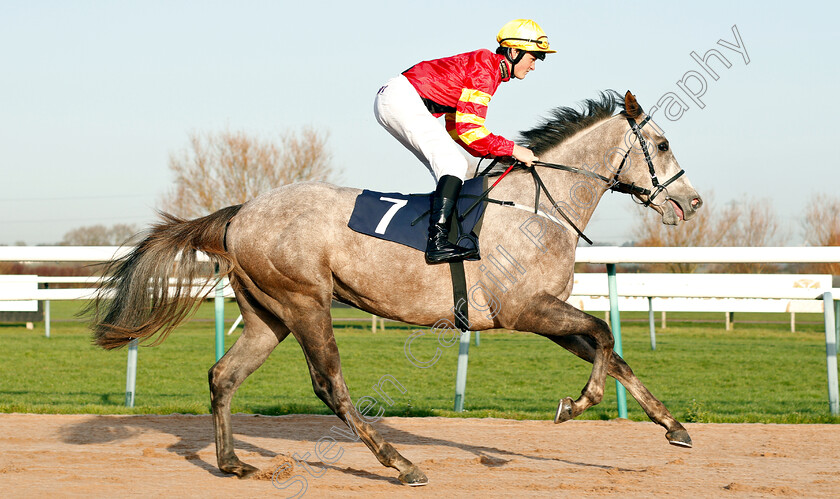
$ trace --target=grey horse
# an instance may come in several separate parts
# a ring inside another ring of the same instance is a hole
[[[129,254],[110,263],[105,273],[110,277],[89,307],[95,343],[107,349],[123,346],[133,339],[163,339],[194,310],[201,298],[191,291],[194,280],[204,277],[195,252],[204,251],[230,280],[245,324],[241,337],[208,372],[218,465],[222,471],[246,478],[258,469],[241,461],[234,452],[230,407],[232,396],[243,381],[262,364],[277,345],[292,333],[303,349],[316,395],[365,443],[383,465],[397,469],[401,483],[425,485],[428,477],[378,434],[366,412],[356,411],[345,382],[331,323],[330,309],[333,298],[376,315],[411,324],[436,327],[454,322],[450,271],[447,265],[426,265],[421,251],[357,233],[347,226],[359,190],[308,181],[278,188],[242,205],[229,207],[197,220],[183,220],[163,213],[163,218]],[[579,238],[602,195],[610,188],[622,190],[657,212],[665,225],[691,219],[703,201],[682,172],[666,139],[632,96],[608,91],[585,103],[583,112],[560,107],[538,127],[523,133],[523,139],[545,163],[536,166],[544,194],[537,200],[534,177],[528,168],[516,168],[493,189],[491,197],[508,203],[487,205],[479,240],[485,252],[480,261],[463,262],[471,306],[470,330],[498,328],[538,333],[593,364],[590,377],[578,399],[564,398],[557,409],[555,422],[571,419],[602,400],[607,374],[621,382],[654,422],[664,427],[670,444],[691,447],[691,439],[684,428],[638,379],[624,360],[613,352],[614,340],[608,324],[565,303],[572,290],[575,251]],[[570,172],[556,165],[574,165]]]

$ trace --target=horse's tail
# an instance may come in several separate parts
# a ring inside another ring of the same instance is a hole
[[[163,220],[151,228],[146,238],[127,255],[108,263],[96,296],[83,312],[92,314],[93,342],[106,350],[124,346],[134,339],[147,339],[160,331],[159,337],[151,344],[156,345],[163,341],[176,326],[193,313],[202,300],[212,292],[212,285],[197,293],[193,289],[194,283],[204,284],[213,271],[197,260],[197,250],[206,253],[219,270],[219,278],[229,275],[237,266],[226,249],[224,240],[227,225],[240,209],[241,205],[226,207],[208,216],[187,221],[165,213],[160,214]],[[170,276],[176,280],[170,283]]]

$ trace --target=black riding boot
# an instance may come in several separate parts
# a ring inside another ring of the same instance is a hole
[[[478,250],[459,246],[449,241],[449,236],[453,215],[462,184],[459,178],[445,174],[440,179],[431,200],[431,211],[428,241],[425,254],[426,262],[430,264],[443,263],[468,259],[476,261],[479,257]]]

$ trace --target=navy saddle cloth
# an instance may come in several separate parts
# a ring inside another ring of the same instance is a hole
[[[424,252],[428,239],[431,193],[418,194],[385,193],[365,190],[357,198],[353,212],[347,226],[357,232],[408,246]],[[486,183],[486,177],[479,177],[465,181],[457,205],[458,214],[465,212],[483,194]],[[475,231],[481,220],[487,202],[482,202],[471,211],[461,223],[461,235],[467,235]],[[467,247],[473,247],[473,242],[464,237],[458,244]]]

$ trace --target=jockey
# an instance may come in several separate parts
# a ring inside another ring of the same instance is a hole
[[[545,31],[533,20],[517,19],[505,24],[498,33],[496,53],[482,49],[441,59],[420,62],[386,83],[377,93],[374,110],[377,121],[392,135],[407,148],[430,170],[437,182],[437,187],[432,197],[429,236],[425,256],[429,264],[463,260],[476,260],[480,258],[477,249],[460,247],[448,240],[455,205],[467,173],[468,162],[455,145],[457,143],[473,156],[511,156],[529,166],[538,159],[531,150],[490,132],[484,125],[490,99],[500,84],[513,78],[522,79],[535,68],[535,60],[544,60],[545,54],[551,52]],[[445,127],[436,119],[445,114]]]

